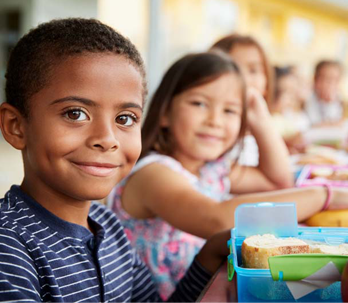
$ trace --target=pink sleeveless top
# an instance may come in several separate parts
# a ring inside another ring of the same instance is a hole
[[[218,202],[230,198],[230,183],[228,175],[230,171],[231,165],[227,158],[222,158],[215,162],[208,163],[201,169],[199,178],[188,171],[176,160],[168,156],[152,153],[139,161],[135,166],[129,176],[116,186],[109,197],[108,203],[121,221],[125,229],[127,236],[142,258],[149,267],[153,274],[154,280],[163,299],[167,299],[174,289],[177,282],[182,278],[194,257],[199,251],[205,241],[202,239],[177,229],[159,217],[147,219],[137,219],[132,217],[122,208],[121,199],[124,187],[131,175],[142,168],[152,163],[159,163],[166,166],[185,177],[195,189],[203,194],[212,198]]]

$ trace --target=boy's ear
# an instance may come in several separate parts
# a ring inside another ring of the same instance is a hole
[[[19,150],[23,150],[25,146],[24,133],[24,125],[25,119],[22,115],[16,108],[9,104],[10,103],[5,102],[0,105],[0,125],[1,131],[5,140],[15,148]]]

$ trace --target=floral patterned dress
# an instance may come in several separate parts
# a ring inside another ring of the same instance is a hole
[[[182,278],[193,259],[203,245],[205,240],[192,235],[175,228],[159,217],[147,219],[137,219],[132,217],[122,208],[121,199],[124,187],[128,179],[131,175],[145,166],[154,163],[159,163],[166,166],[180,174],[187,179],[194,188],[201,193],[214,199],[218,202],[226,199],[230,197],[230,186],[229,175],[231,164],[227,157],[223,157],[216,161],[207,163],[201,170],[199,178],[188,171],[176,160],[168,156],[152,153],[139,161],[135,166],[129,176],[116,186],[109,197],[108,203],[121,221],[125,229],[125,231],[130,241],[153,273],[154,280],[163,299],[167,299],[174,290],[177,282]]]

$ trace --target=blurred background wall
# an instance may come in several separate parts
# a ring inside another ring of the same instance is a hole
[[[217,39],[232,32],[253,35],[264,47],[272,64],[285,65],[290,64],[296,66],[304,81],[311,82],[313,69],[316,62],[324,58],[340,60],[348,69],[348,0],[171,0],[0,0],[0,102],[5,101],[3,89],[6,64],[9,52],[18,39],[31,28],[41,23],[55,18],[70,17],[87,17],[100,19],[131,39],[143,55],[147,68],[150,96],[156,87],[163,73],[173,61],[190,51],[202,51],[208,49]],[[0,135],[0,196],[2,196],[12,183],[20,183],[23,175],[20,153],[9,146]],[[344,98],[348,100],[348,73],[346,72],[341,88]]]

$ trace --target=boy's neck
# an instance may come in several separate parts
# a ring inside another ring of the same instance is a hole
[[[35,186],[31,186],[30,182],[25,178],[24,179],[21,185],[21,190],[30,196],[38,203],[43,207],[61,219],[71,223],[77,224],[89,229],[92,233],[93,231],[88,221],[88,217],[90,206],[90,201],[84,201],[76,200],[72,198],[56,192],[49,188],[43,185],[41,186],[36,183]]]

